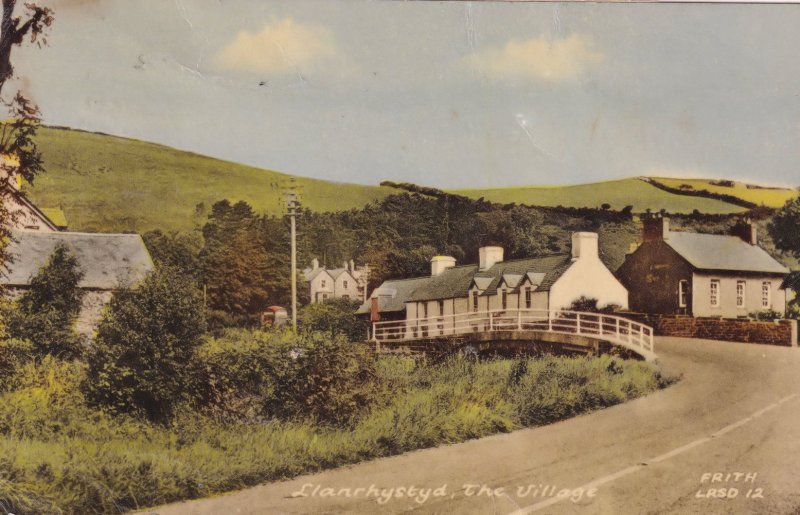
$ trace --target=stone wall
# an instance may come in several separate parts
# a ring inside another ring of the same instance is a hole
[[[653,327],[656,335],[695,338],[785,346],[797,346],[797,320],[788,320],[759,321],[747,319],[730,319],[706,317],[696,317],[676,315],[666,315],[656,316],[652,315],[624,314],[628,318],[632,318]]]

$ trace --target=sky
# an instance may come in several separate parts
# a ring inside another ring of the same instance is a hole
[[[56,17],[45,47],[15,48],[16,85],[37,102],[47,123],[136,138],[296,175],[363,184],[392,180],[449,188],[581,183],[642,175],[725,178],[781,185],[800,185],[800,29],[800,5],[706,4],[610,4],[580,3],[201,0],[39,0],[54,8]]]

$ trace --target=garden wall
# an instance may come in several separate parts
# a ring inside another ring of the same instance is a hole
[[[786,346],[797,346],[797,320],[779,320],[761,321],[746,319],[734,319],[703,317],[694,317],[682,315],[661,315],[657,316],[634,314],[623,315],[654,327],[655,335],[695,338]]]

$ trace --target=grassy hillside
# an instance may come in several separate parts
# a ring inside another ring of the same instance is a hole
[[[95,231],[144,231],[155,228],[170,230],[189,229],[197,222],[202,222],[213,203],[221,199],[244,200],[257,210],[268,213],[280,213],[283,208],[282,195],[289,183],[290,175],[223,161],[151,143],[111,136],[59,128],[42,128],[36,138],[43,154],[47,172],[36,179],[34,187],[28,187],[28,194],[41,207],[62,207],[72,230]],[[335,211],[360,207],[373,200],[382,198],[394,192],[391,188],[336,183],[298,177],[296,182],[301,192],[304,206],[317,211]]]
[[[452,192],[474,198],[483,197],[487,200],[495,202],[547,206],[584,207],[599,207],[606,202],[613,208],[617,210],[632,204],[634,212],[642,212],[649,208],[654,211],[662,209],[675,213],[691,213],[694,209],[711,214],[742,212],[743,208],[718,200],[678,195],[661,190],[637,178],[631,178],[586,184],[547,187],[543,186],[531,186],[485,189],[471,189],[453,190]]]
[[[671,188],[699,191],[706,190],[712,193],[734,196],[749,202],[768,207],[778,208],[784,205],[786,201],[797,197],[799,192],[795,189],[785,188],[772,188],[756,186],[734,181],[714,181],[706,179],[686,179],[653,177],[659,182]]]

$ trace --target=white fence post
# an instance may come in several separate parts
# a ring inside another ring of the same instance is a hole
[[[518,330],[522,330],[522,312],[520,311],[518,311],[518,319],[517,328]]]

